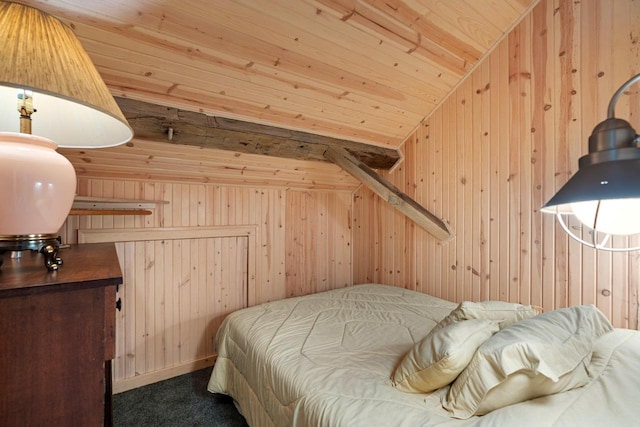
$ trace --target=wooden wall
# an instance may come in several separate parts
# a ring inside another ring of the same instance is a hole
[[[414,289],[454,301],[492,299],[537,304],[548,310],[570,305],[594,303],[618,326],[638,327],[639,254],[600,253],[570,240],[551,217],[543,216],[538,210],[577,169],[577,160],[587,149],[587,138],[595,124],[605,117],[607,101],[618,86],[640,70],[637,23],[640,19],[640,2],[633,0],[592,0],[579,2],[543,0],[403,144],[404,162],[386,177],[433,212],[449,222],[457,237],[441,245],[331,163],[302,162],[142,141],[104,150],[60,150],[73,162],[79,177],[78,195],[162,201],[149,216],[71,216],[61,231],[67,242],[76,242],[78,229],[89,230],[203,230],[212,227],[248,230],[247,234],[196,239],[146,240],[117,243],[126,282],[118,296],[123,298],[124,310],[118,313],[116,390],[122,390],[212,363],[214,332],[224,315],[241,306],[365,282],[378,282]],[[639,128],[640,98],[635,87],[618,103],[617,113]]]
[[[69,217],[61,232],[65,242],[77,242],[77,230],[110,230],[101,239],[115,238],[125,282],[117,296],[123,300],[123,310],[117,313],[117,341],[114,391],[120,391],[213,364],[213,339],[218,325],[226,314],[242,306],[351,285],[351,202],[355,181],[330,164],[282,160],[159,143],[136,141],[131,146],[104,150],[64,150],[78,171],[78,195],[105,198],[161,201],[148,216],[98,215]],[[284,177],[290,172],[299,176],[294,180]],[[171,234],[152,237],[163,230]],[[207,172],[195,175],[196,167]],[[256,157],[263,163],[255,167]],[[263,175],[270,175],[275,179],[267,180]]]
[[[552,217],[540,214],[539,209],[577,169],[578,158],[587,152],[587,139],[596,123],[604,119],[611,94],[625,81],[640,71],[639,40],[640,2],[633,0],[590,0],[586,1],[544,0],[496,48],[404,144],[405,163],[388,177],[397,185],[450,224],[456,236],[454,240],[441,244],[392,211],[366,189],[357,190],[354,206],[354,282],[382,282],[415,289],[454,301],[494,299],[542,305],[546,310],[579,304],[596,304],[618,326],[638,328],[638,283],[640,279],[640,254],[613,254],[589,249],[568,238]],[[629,120],[636,129],[640,129],[640,99],[636,85],[617,104],[616,115]]]

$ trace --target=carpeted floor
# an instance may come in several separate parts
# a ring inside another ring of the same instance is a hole
[[[114,395],[113,399],[114,427],[136,427],[140,426],[159,427],[205,426],[228,427],[247,427],[246,421],[238,412],[233,404],[232,399],[227,396],[209,393],[206,389],[212,367],[136,389]]]

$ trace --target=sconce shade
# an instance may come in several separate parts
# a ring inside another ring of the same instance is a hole
[[[589,165],[581,168],[558,192],[541,210],[546,213],[574,214],[582,223],[602,233],[618,235],[640,234],[640,185],[635,183],[640,183],[640,158],[635,160],[611,161]]]
[[[628,87],[640,80],[640,75],[636,75],[620,87],[613,96],[608,107],[608,118],[598,124],[589,138],[589,153],[579,159],[579,171],[541,208],[541,212],[555,214],[563,228],[571,237],[588,246],[609,251],[627,251],[640,249],[640,247],[621,247],[605,246],[611,242],[609,237],[613,235],[629,235],[640,234],[640,149],[638,145],[639,136],[627,121],[615,117],[615,106],[619,98]],[[583,225],[587,226],[592,238],[591,242],[586,241],[574,233],[566,224],[561,216],[575,216]],[[598,234],[605,236],[600,242]]]
[[[133,132],[98,72],[72,31],[55,17],[33,8],[15,3],[0,2],[0,39],[2,43],[2,59],[0,63],[0,131],[19,132],[19,123],[16,105],[18,89],[32,90],[35,110],[33,117],[32,133],[52,140],[60,147],[86,148],[115,146],[129,141],[133,137]]]
[[[580,168],[576,174],[555,194],[541,210],[546,213],[569,212],[573,203],[597,200],[640,198],[640,159],[600,163]]]

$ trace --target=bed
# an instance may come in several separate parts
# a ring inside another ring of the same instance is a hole
[[[250,426],[453,426],[554,426],[577,425],[581,426],[632,425],[640,421],[640,405],[636,403],[640,388],[640,331],[608,328],[596,308],[581,312],[562,328],[571,329],[567,334],[545,332],[540,340],[557,339],[560,353],[552,363],[546,354],[551,346],[545,343],[537,349],[533,371],[552,371],[543,378],[553,387],[563,383],[568,391],[554,391],[536,398],[488,409],[484,415],[462,414],[446,406],[454,391],[473,383],[468,371],[482,363],[475,359],[498,337],[508,341],[518,328],[535,335],[531,328],[555,314],[546,313],[507,325],[491,320],[476,321],[490,338],[479,339],[480,332],[469,333],[472,339],[482,341],[477,349],[470,351],[472,360],[464,363],[462,374],[454,373],[451,381],[430,392],[407,391],[400,386],[399,372],[413,353],[437,336],[454,337],[444,333],[453,322],[443,325],[461,306],[432,296],[400,288],[375,284],[365,284],[268,303],[240,310],[229,315],[220,327],[216,339],[217,358],[208,386],[210,392],[230,395]],[[522,390],[536,390],[538,378],[527,371],[520,370],[507,378]],[[588,355],[566,372],[558,370],[584,348]],[[503,352],[501,364],[510,365],[515,359]],[[518,393],[506,391],[508,398]],[[463,347],[452,344],[455,351]],[[554,371],[559,375],[550,381]]]

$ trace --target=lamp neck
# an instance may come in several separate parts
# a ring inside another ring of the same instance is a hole
[[[626,82],[616,91],[612,97],[608,106],[608,118],[615,118],[615,106],[621,95],[632,85],[639,81],[640,81],[640,73],[630,79]]]
[[[31,134],[32,132],[32,126],[31,115],[36,111],[33,105],[33,99],[30,91],[22,90],[18,95],[18,111],[20,114],[20,133]]]
[[[30,116],[25,116],[21,115],[20,118],[20,133],[29,134],[33,133],[32,132],[32,121]]]

